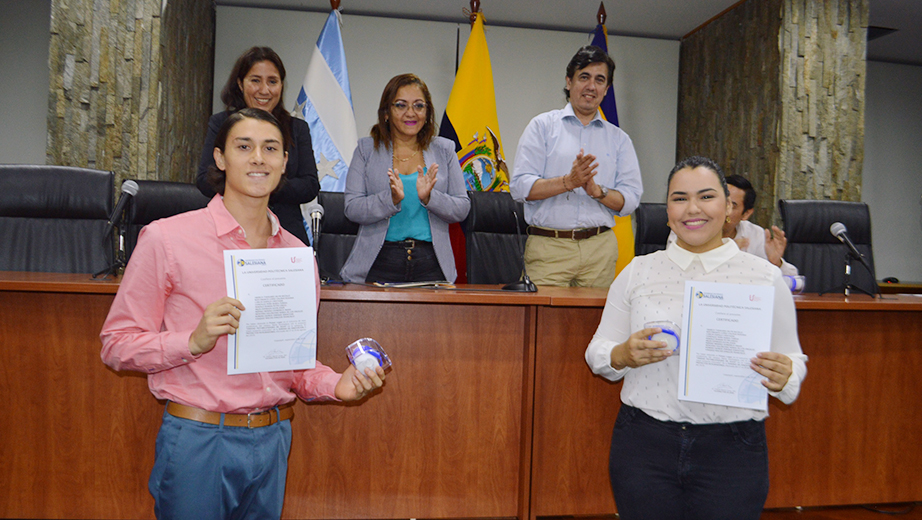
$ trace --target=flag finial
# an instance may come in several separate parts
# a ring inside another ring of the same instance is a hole
[[[470,24],[474,24],[477,18],[477,13],[480,12],[480,0],[470,0]]]
[[[600,2],[600,6],[597,15],[598,24],[600,25],[604,25],[607,15],[604,6],[604,2]]]
[[[340,0],[330,0],[330,2],[332,10],[336,10],[339,9],[341,2]]]

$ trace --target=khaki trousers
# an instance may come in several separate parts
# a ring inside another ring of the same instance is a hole
[[[532,235],[527,238],[525,253],[526,271],[532,281],[537,285],[584,287],[609,287],[615,278],[618,255],[618,242],[614,231],[610,230],[584,240],[576,240]]]

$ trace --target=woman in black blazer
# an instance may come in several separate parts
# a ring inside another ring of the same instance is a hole
[[[238,58],[222,91],[221,98],[227,109],[211,116],[199,166],[196,183],[201,192],[209,198],[216,194],[206,180],[207,169],[214,164],[214,143],[218,130],[230,114],[243,108],[257,108],[272,113],[279,121],[284,129],[290,129],[288,160],[283,181],[270,198],[269,205],[278,218],[281,226],[308,245],[308,239],[299,205],[314,200],[320,189],[308,124],[301,119],[291,117],[282,104],[285,75],[285,69],[280,57],[269,47],[253,47],[245,52]]]

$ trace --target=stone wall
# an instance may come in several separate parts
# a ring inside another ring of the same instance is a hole
[[[158,164],[159,179],[187,182],[194,181],[207,129],[207,123],[212,110],[215,18],[215,12],[212,0],[170,0],[163,17],[162,31],[161,114],[158,124],[161,145]]]
[[[778,133],[781,117],[778,105],[780,85],[778,79],[781,55],[777,42],[782,23],[781,0],[751,0],[741,4],[684,39],[681,44],[679,82],[679,112],[677,120],[677,160],[690,155],[703,155],[714,159],[728,175],[736,173],[748,177],[759,194],[772,192],[772,180],[779,153]],[[759,197],[756,202],[770,205],[769,197]]]
[[[785,0],[784,5],[784,20],[781,36],[781,45],[784,50],[780,79],[782,85],[780,103],[783,108],[780,138],[781,161],[774,193],[776,198],[812,199],[861,201],[861,180],[864,155],[864,112],[865,108],[866,42],[869,0],[806,1]]]
[[[863,132],[865,57],[868,0],[747,0],[684,38],[681,45],[677,154],[679,158],[694,154],[712,156],[729,174],[738,173],[749,178],[759,194],[753,220],[761,225],[780,222],[776,202],[779,198],[860,200],[861,169],[863,158]]]
[[[49,62],[51,83],[49,97],[47,163],[115,170],[118,182],[126,178],[192,180],[210,107],[214,29],[214,5],[208,0],[52,0],[51,10]],[[184,90],[179,83],[195,86]]]

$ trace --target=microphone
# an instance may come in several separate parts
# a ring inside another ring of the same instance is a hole
[[[852,256],[860,261],[868,270],[870,272],[871,268],[863,255],[858,250],[855,245],[850,239],[848,235],[846,226],[840,222],[834,222],[830,227],[831,234],[837,238],[841,242],[846,245],[849,250],[849,252]]]
[[[513,215],[515,220],[516,238],[516,246],[519,256],[522,260],[522,271],[523,275],[522,280],[510,283],[502,287],[503,290],[526,292],[537,292],[537,288],[533,282],[529,278],[525,269],[524,252],[521,245],[521,234],[519,228],[519,223],[516,210],[513,210]]]
[[[108,219],[103,237],[109,236],[116,224],[121,221],[121,217],[129,200],[138,193],[139,187],[138,183],[133,180],[126,180],[121,187],[121,194],[113,212]]]
[[[321,225],[321,220],[324,214],[324,208],[317,202],[315,201],[305,205],[303,213],[310,218],[310,226],[314,250],[316,251],[319,244]]]

